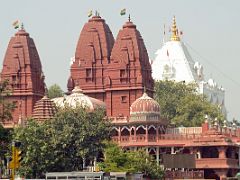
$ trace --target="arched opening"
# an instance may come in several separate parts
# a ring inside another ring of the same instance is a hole
[[[150,128],[148,130],[148,141],[153,142],[155,142],[157,138],[156,137],[156,131],[157,131],[155,127],[154,126],[150,126]]]
[[[118,132],[117,129],[113,128],[115,129],[112,129],[111,134],[112,138],[114,136],[118,136]]]
[[[151,135],[156,135],[156,130],[152,125],[148,130],[148,134]]]
[[[146,133],[145,128],[144,130],[143,126],[141,126],[137,129],[136,134],[139,135],[145,135]]]
[[[202,153],[201,154],[202,156],[200,157],[205,158],[218,158],[219,157],[219,153],[217,148],[215,147],[202,147],[201,151]]]
[[[121,132],[121,136],[130,136],[130,132],[129,131],[127,128],[124,128]]]
[[[156,152],[152,147],[149,151],[149,155],[154,159],[151,160],[156,160]]]

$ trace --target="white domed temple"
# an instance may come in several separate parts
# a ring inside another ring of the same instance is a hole
[[[152,63],[152,76],[155,81],[162,80],[172,80],[178,82],[193,83],[197,83],[198,87],[198,93],[205,94],[210,102],[219,106],[226,117],[226,113],[227,114],[224,101],[225,95],[225,90],[220,86],[212,79],[205,81],[203,71],[203,66],[199,62],[195,62],[192,58],[187,48],[180,38],[176,23],[176,20],[174,16],[173,21],[172,30],[171,28],[172,33],[170,41],[165,42],[161,48],[156,52],[156,57]]]

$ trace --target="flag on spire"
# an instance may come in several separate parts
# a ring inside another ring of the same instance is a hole
[[[91,17],[92,15],[92,11],[91,9],[88,13],[88,17]]]
[[[15,21],[14,21],[12,25],[13,25],[14,29],[18,29],[19,27],[19,21],[17,20]]]
[[[125,8],[120,11],[120,15],[122,16],[126,14],[126,9]]]

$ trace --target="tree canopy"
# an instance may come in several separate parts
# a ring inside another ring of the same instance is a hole
[[[58,97],[62,97],[64,94],[63,90],[61,89],[59,85],[55,84],[54,84],[48,88],[48,96],[50,99]]]
[[[186,84],[181,82],[165,81],[156,81],[155,84],[155,94],[154,99],[160,104],[162,116],[170,120],[174,124],[178,126],[182,125],[187,127],[192,126],[200,126],[202,123],[206,114],[213,118],[217,117],[221,122],[224,117],[220,110],[217,106],[212,104],[207,100],[206,96],[197,93],[197,86],[194,84]]]
[[[153,158],[153,157],[147,154],[145,149],[140,150],[136,151],[125,151],[120,147],[118,145],[111,142],[104,142],[106,143],[106,147],[104,149],[104,160],[103,162],[98,164],[103,171],[106,172],[124,172],[135,173],[139,172],[143,173],[148,177],[152,179],[162,179],[163,175],[163,171],[157,163]]]
[[[60,109],[52,120],[45,121],[44,123],[39,124],[33,120],[29,120],[26,127],[19,127],[14,130],[13,139],[22,142],[23,159],[18,173],[29,178],[34,178],[43,177],[44,172],[59,171],[76,171],[82,169],[82,168],[86,158],[90,162],[104,146],[102,141],[109,138],[110,124],[104,117],[105,115],[103,110],[99,109],[93,112],[89,113],[82,107],[78,107],[74,109],[67,107]]]

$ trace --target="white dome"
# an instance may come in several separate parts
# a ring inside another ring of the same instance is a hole
[[[53,100],[55,104],[59,107],[63,107],[66,105],[67,105],[74,108],[78,105],[86,108],[92,111],[98,107],[102,107],[104,108],[106,107],[105,103],[99,100],[88,96],[83,94],[83,91],[77,86],[72,90],[72,94],[68,95],[69,96],[54,98]]]

